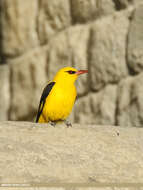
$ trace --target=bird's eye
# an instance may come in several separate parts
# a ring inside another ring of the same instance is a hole
[[[75,71],[70,70],[66,72],[70,73],[68,74],[75,74],[77,72]]]

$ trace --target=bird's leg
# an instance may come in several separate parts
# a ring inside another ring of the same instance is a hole
[[[56,124],[56,122],[52,121],[51,121],[49,122],[51,126],[52,125],[54,128]]]
[[[72,127],[72,125],[68,120],[64,120],[64,124],[65,123],[67,127]]]

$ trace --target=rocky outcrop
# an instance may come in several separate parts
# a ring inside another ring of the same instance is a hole
[[[47,72],[46,66],[47,60],[47,47],[40,49],[38,48],[31,52],[27,54],[16,59],[10,61],[9,65],[11,74],[11,100],[10,111],[9,116],[11,120],[25,120],[27,119],[32,120],[32,117],[33,119],[35,113],[33,111],[38,109],[37,108],[43,85],[46,85],[47,80],[47,76],[46,72]],[[30,110],[33,110],[31,113]]]
[[[11,99],[10,94],[10,70],[8,66],[9,65],[4,65],[0,66],[0,120],[8,120],[9,115],[10,101],[10,97]]]
[[[44,0],[40,0],[38,9],[39,7],[37,18],[36,16],[37,22],[37,27],[38,31],[37,31],[39,38],[40,43],[43,44],[47,43],[49,39],[59,31],[63,30],[70,26],[72,22],[70,8],[70,1],[68,0],[53,0],[49,2],[50,1]]]
[[[115,121],[116,117],[116,111],[117,93],[117,87],[114,85],[108,85],[97,93],[89,93],[87,96],[80,98],[79,99],[76,103],[74,111],[75,119],[76,122],[79,123],[83,123],[81,124],[88,123],[86,124],[94,123],[98,124],[99,123],[103,125],[106,125],[106,123],[113,125],[117,122]]]
[[[143,97],[143,92],[142,88],[143,78],[143,73],[140,74],[135,77],[129,77],[126,79],[120,82],[119,86],[118,87],[118,94],[117,119],[117,123],[122,126],[123,125],[130,126],[143,127],[142,120],[143,122]]]
[[[37,185],[44,184],[58,184],[62,183],[69,184],[97,184],[104,185],[108,183],[108,187],[113,186],[112,183],[118,185],[132,183],[143,183],[143,154],[142,150],[143,144],[143,129],[137,128],[126,128],[111,126],[80,125],[74,124],[72,128],[68,128],[61,124],[55,127],[44,124],[39,124],[19,122],[0,122],[0,148],[1,152],[0,159],[0,184],[6,184],[33,184]]]
[[[128,41],[128,64],[131,71],[131,72],[135,73],[139,73],[143,71],[143,54],[142,50],[143,38],[143,4],[141,5],[135,9],[132,20],[130,27]]]
[[[91,46],[89,54],[89,60],[91,76],[91,88],[94,90],[98,90],[109,83],[118,83],[122,78],[127,77],[128,73],[128,71],[126,63],[126,40],[128,32],[129,23],[128,14],[120,13],[119,14],[115,14],[112,16],[99,20],[92,25],[91,30]]]
[[[142,30],[143,26],[143,5],[141,0],[87,0],[68,0],[66,2],[62,0],[45,1],[47,0],[35,1],[30,0],[26,2],[17,0],[2,0],[0,3],[1,13],[0,26],[0,54],[1,58],[0,71],[0,84],[1,88],[0,95],[0,120],[28,120],[33,121],[38,107],[40,96],[44,87],[52,78],[58,69],[65,66],[73,66],[79,69],[83,69],[87,68],[89,72],[88,76],[83,76],[77,81],[78,97],[72,117],[72,121],[88,124],[92,123],[128,126],[136,126],[143,127],[142,112],[142,103],[141,99],[142,89],[141,83],[142,79],[142,48],[143,34]]]
[[[36,1],[30,0],[23,3],[23,1],[16,0],[12,1],[8,0],[2,0],[0,4],[1,4],[1,21],[2,47],[2,54],[9,57],[13,57],[18,56],[39,45],[38,36],[36,30],[37,21],[36,21],[38,9],[38,1]]]

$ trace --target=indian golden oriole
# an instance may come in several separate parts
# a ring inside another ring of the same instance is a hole
[[[60,69],[55,76],[52,82],[49,83],[44,89],[41,97],[37,115],[36,122],[41,123],[46,123],[50,122],[54,127],[56,123],[60,121],[64,121],[67,126],[71,126],[71,123],[66,120],[72,110],[76,97],[77,94],[76,89],[74,84],[76,80],[80,74],[83,74],[89,72],[86,70],[78,70],[74,68],[70,67],[67,67]]]

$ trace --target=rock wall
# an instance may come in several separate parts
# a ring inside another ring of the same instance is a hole
[[[53,76],[59,68],[66,66],[73,66],[79,69],[83,69],[88,68],[89,72],[88,76],[82,76],[77,82],[78,98],[73,112],[71,118],[74,122],[92,124],[90,123],[117,125],[134,126],[143,127],[143,89],[142,85],[143,77],[142,71],[143,67],[143,2],[140,0],[60,0],[30,0],[26,1],[18,0],[0,0],[0,88],[0,120],[33,120],[37,110],[41,93],[44,87]]]

